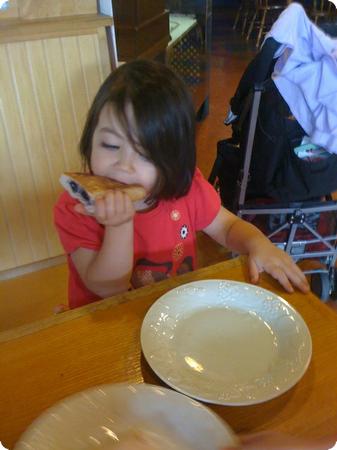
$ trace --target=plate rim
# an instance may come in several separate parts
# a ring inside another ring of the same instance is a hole
[[[168,387],[144,382],[126,382],[110,383],[103,383],[86,388],[61,398],[41,412],[28,426],[21,434],[14,445],[13,450],[18,450],[20,446],[24,445],[24,441],[36,432],[36,426],[47,417],[56,412],[63,403],[74,400],[82,394],[88,395],[89,394],[100,389],[126,389],[132,387],[143,389],[143,391],[154,389],[163,391],[170,396],[182,399],[187,403],[193,403],[212,419],[213,423],[224,431],[232,442],[230,444],[233,448],[239,445],[239,441],[234,431],[224,419],[211,409],[196,399]]]
[[[310,330],[306,322],[300,313],[289,302],[279,295],[265,288],[249,283],[235,280],[215,278],[196,280],[179,285],[169,290],[159,297],[149,308],[146,313],[142,322],[140,333],[141,350],[147,363],[156,375],[166,384],[175,390],[193,399],[209,404],[228,406],[247,406],[261,404],[279,397],[287,392],[294,387],[299,382],[306,372],[312,360],[312,350],[313,348]],[[254,287],[278,299],[280,302],[284,304],[298,316],[302,322],[308,337],[309,351],[306,363],[304,364],[300,373],[294,382],[279,393],[277,392],[273,395],[261,400],[249,400],[241,402],[237,402],[212,399],[191,393],[171,382],[154,367],[153,366],[150,357],[148,358],[144,349],[144,344],[145,322],[150,314],[151,310],[155,309],[162,300],[180,288],[198,284],[207,282],[212,284],[224,282],[235,285]]]

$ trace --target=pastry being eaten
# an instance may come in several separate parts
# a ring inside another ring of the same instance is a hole
[[[102,195],[109,190],[119,190],[125,192],[130,197],[133,202],[142,200],[146,197],[146,192],[142,186],[131,184],[129,185],[117,182],[109,178],[83,173],[71,172],[67,172],[61,175],[60,180],[61,185],[68,191],[71,196],[81,202],[89,213],[93,213],[94,211],[95,198]]]

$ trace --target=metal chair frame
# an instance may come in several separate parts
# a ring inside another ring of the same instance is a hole
[[[268,236],[273,242],[273,237],[281,231],[288,230],[287,239],[283,242],[274,243],[288,253],[296,262],[305,259],[325,259],[325,268],[304,271],[308,274],[318,274],[321,279],[322,291],[319,296],[325,301],[336,292],[335,269],[337,258],[337,230],[334,234],[327,236],[323,236],[308,223],[307,219],[309,214],[316,213],[333,212],[337,217],[337,201],[325,201],[314,204],[310,202],[293,203],[286,207],[282,205],[261,206],[246,204],[246,196],[249,177],[249,172],[252,155],[255,133],[261,96],[265,88],[265,83],[255,85],[253,94],[248,131],[245,149],[243,169],[238,184],[238,192],[236,205],[235,209],[239,217],[263,215],[283,214],[287,217],[287,221],[274,230]],[[299,227],[306,229],[312,237],[312,239],[306,240],[296,238]],[[324,250],[312,252],[305,251],[305,246],[309,244],[318,244],[316,243],[324,244]]]

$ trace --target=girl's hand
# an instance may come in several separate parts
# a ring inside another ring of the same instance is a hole
[[[289,255],[275,246],[270,242],[262,238],[256,247],[256,250],[250,252],[248,256],[248,266],[251,283],[257,283],[259,278],[259,273],[264,271],[271,275],[274,278],[290,293],[294,291],[293,285],[306,294],[310,289],[305,276],[299,267],[295,263]]]
[[[104,196],[95,198],[95,211],[93,215],[99,223],[107,227],[121,225],[133,219],[135,212],[132,201],[128,195],[121,191],[115,190],[105,192]],[[77,204],[74,209],[81,214],[89,215],[82,204]]]

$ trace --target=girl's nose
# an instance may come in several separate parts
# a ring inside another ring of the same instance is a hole
[[[134,169],[134,155],[132,150],[128,149],[122,149],[121,154],[120,152],[120,157],[117,162],[118,168],[126,172],[132,172]]]

